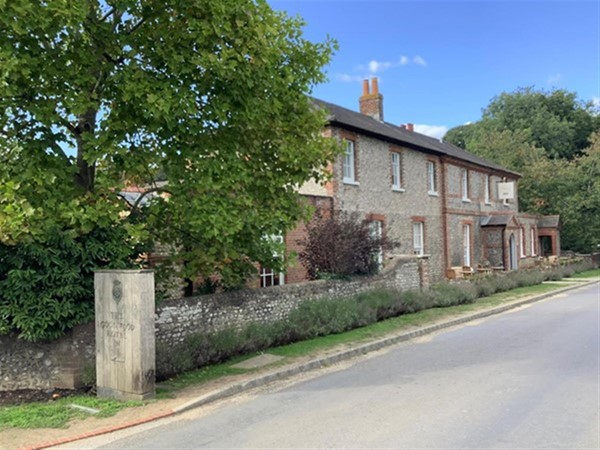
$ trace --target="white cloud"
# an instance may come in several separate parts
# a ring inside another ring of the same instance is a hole
[[[353,75],[342,73],[336,73],[334,76],[336,80],[344,82],[360,82],[365,79],[369,77],[367,76],[363,76]]]
[[[592,105],[595,107],[600,107],[600,97],[596,96],[593,96],[592,99]]]
[[[334,74],[334,78],[339,81],[346,82],[358,82],[374,75],[379,74],[389,69],[401,66],[406,66],[410,64],[414,64],[422,66],[426,66],[427,64],[425,60],[419,54],[411,58],[402,54],[397,61],[385,61],[371,60],[366,64],[362,64],[355,67],[353,71],[360,72],[368,72],[367,74],[362,76],[344,73],[340,73]]]
[[[414,131],[437,139],[441,139],[445,135],[449,128],[446,126],[429,125],[423,124],[414,124]]]
[[[373,60],[369,62],[368,67],[369,71],[374,74],[378,72],[381,72],[393,66],[394,64],[390,62],[381,62],[374,60]]]
[[[557,72],[556,74],[549,76],[547,80],[547,84],[552,85],[553,85],[561,81],[562,77],[562,74],[558,73]]]
[[[417,55],[413,58],[413,62],[418,65],[425,66],[427,65],[426,60],[425,62],[424,58],[419,55]]]

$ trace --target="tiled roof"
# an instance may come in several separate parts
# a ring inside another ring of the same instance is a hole
[[[510,170],[472,154],[456,146],[413,131],[409,131],[398,126],[385,122],[381,122],[369,116],[317,99],[313,99],[315,104],[325,109],[330,113],[328,119],[331,125],[336,125],[382,139],[395,144],[439,155],[445,155],[484,167],[520,177],[519,173]]]
[[[505,226],[509,223],[513,216],[512,214],[503,214],[501,215],[493,215],[481,217],[480,222],[481,227],[491,226]]]
[[[559,226],[559,222],[560,216],[558,215],[550,215],[548,216],[542,216],[538,221],[538,228],[558,228]]]

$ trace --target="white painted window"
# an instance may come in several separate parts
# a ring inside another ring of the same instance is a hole
[[[413,250],[414,254],[420,256],[424,254],[424,227],[422,222],[413,222]]]
[[[484,198],[485,204],[489,204],[491,203],[490,194],[490,179],[489,175],[486,174],[484,177]]]
[[[260,272],[260,287],[266,287],[285,284],[285,277],[284,273],[276,272],[272,269],[267,267],[261,267]],[[265,238],[279,244],[283,244],[284,242],[283,236],[280,234],[266,236]],[[274,251],[273,257],[277,259],[283,256],[278,251]]]
[[[534,256],[536,255],[536,242],[535,229],[532,227],[530,230],[530,239],[531,255]]]
[[[346,140],[346,146],[343,163],[343,179],[344,183],[356,183],[355,164],[355,146],[353,141]]]
[[[526,256],[526,238],[525,234],[524,229],[522,226],[519,230],[520,239],[521,243],[520,248],[520,255],[522,258]]]
[[[471,266],[471,224],[463,224],[463,266]]]
[[[383,222],[378,220],[374,220],[369,223],[369,225],[371,238],[375,240],[381,240],[383,233]],[[374,257],[380,269],[383,264],[383,250],[380,245]]]
[[[392,190],[402,190],[402,180],[401,175],[402,173],[401,154],[396,152],[391,152],[392,174]]]
[[[437,190],[436,167],[436,163],[432,161],[428,161],[427,164],[428,187],[428,193],[431,195],[437,195]]]
[[[470,201],[469,198],[469,181],[468,170],[466,169],[461,169],[461,184],[462,200],[467,202]]]

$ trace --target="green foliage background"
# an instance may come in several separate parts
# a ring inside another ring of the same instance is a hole
[[[5,250],[0,275],[10,285],[0,295],[1,333],[12,327],[30,339],[52,336],[89,316],[81,287],[73,280],[77,263],[87,268],[80,275],[90,277],[87,267],[121,266],[133,247],[152,240],[176,249],[171,259],[183,277],[220,275],[226,285],[239,285],[254,269],[253,261],[278,269],[281,261],[273,260],[273,243],[261,237],[285,232],[311,212],[298,199],[295,187],[310,179],[324,181],[326,165],[339,149],[321,134],[326,117],[314,108],[308,96],[315,84],[325,80],[322,67],[328,62],[336,45],[331,39],[317,44],[302,38],[303,21],[272,10],[264,0],[118,0],[50,1],[0,0],[0,179],[0,243]],[[130,208],[119,194],[128,185],[144,186],[153,193],[148,206]],[[102,256],[81,247],[86,239],[102,242],[109,250]],[[58,248],[66,260],[54,265],[55,275],[49,267],[39,268]],[[43,301],[13,293],[18,284],[29,292],[32,282]],[[54,289],[46,277],[58,277],[71,288]],[[130,212],[144,220],[127,220],[123,217]],[[112,230],[101,239],[93,236],[102,230]],[[34,322],[39,321],[40,333],[33,333]],[[19,254],[22,263],[10,258]]]
[[[519,201],[521,210],[544,215],[560,214],[561,218],[561,246],[565,249],[583,252],[597,251],[600,244],[600,129],[600,117],[598,109],[591,103],[582,103],[574,93],[563,90],[547,92],[524,87],[511,93],[503,93],[493,99],[484,111],[481,121],[449,129],[444,140],[521,173],[523,177],[519,183]]]

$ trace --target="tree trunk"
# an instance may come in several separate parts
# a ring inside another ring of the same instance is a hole
[[[86,159],[88,142],[86,142],[86,136],[92,137],[95,129],[97,110],[89,110],[78,117],[78,124],[76,128],[77,156],[77,163],[78,171],[75,177],[75,183],[86,191],[93,191],[95,178],[95,162],[91,162]]]

